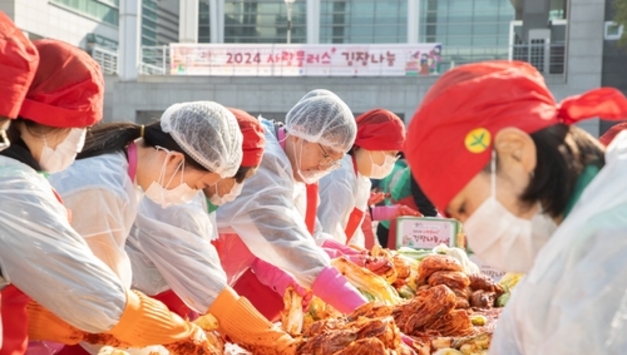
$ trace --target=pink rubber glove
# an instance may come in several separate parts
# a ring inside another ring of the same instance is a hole
[[[359,255],[349,255],[343,256],[347,259],[353,263],[361,267],[365,267],[369,258],[367,255],[361,254],[357,254]]]
[[[28,346],[26,353],[30,355],[53,355],[61,351],[66,344],[62,344],[48,341],[29,341]]]
[[[405,344],[413,351],[415,351],[416,350],[414,346],[414,339],[408,336],[403,333],[401,333],[401,338],[404,344]]]
[[[301,286],[288,274],[275,266],[257,258],[250,267],[261,283],[271,288],[283,297],[287,288],[292,285],[297,294],[303,297],[302,304],[304,310],[308,309],[310,303],[314,295]]]
[[[332,239],[325,239],[322,245],[323,249],[328,249],[335,250],[341,254],[341,255],[338,256],[349,255],[356,255],[363,254],[363,253],[359,251],[347,246],[340,243]],[[331,255],[328,256],[332,257]],[[329,254],[328,251],[327,254]]]
[[[356,254],[346,255],[339,251],[339,250],[327,248],[323,248],[323,249],[331,259],[333,259],[341,257],[345,257],[356,264],[363,267],[367,258],[367,254]]]
[[[343,256],[343,254],[337,250],[335,249],[326,248],[322,248],[332,260],[333,259]]]
[[[358,290],[349,283],[344,276],[339,273],[333,266],[328,266],[323,269],[314,282],[312,286],[312,292],[326,303],[330,305],[340,312],[347,314],[352,312],[358,307],[366,303],[366,299],[360,294]]]
[[[388,220],[392,220],[402,216],[409,216],[422,217],[423,215],[419,212],[411,208],[404,205],[394,205],[390,206],[379,206],[372,208],[372,219],[378,221]]]

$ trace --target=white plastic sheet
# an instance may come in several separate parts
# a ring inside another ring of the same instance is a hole
[[[622,132],[610,146],[606,154],[606,165],[588,186],[573,209],[539,253],[530,272],[516,288],[499,321],[489,354],[549,354],[553,355],[572,354],[627,354],[627,228],[627,132]]]
[[[50,176],[50,181],[62,197],[67,208],[72,209],[72,226],[85,240],[95,255],[104,262],[118,275],[126,289],[130,289],[132,278],[132,271],[129,259],[124,247],[125,243],[137,214],[137,199],[136,188],[128,175],[128,163],[124,154],[120,152],[78,160],[69,168],[62,172]]]
[[[266,135],[266,147],[261,165],[256,174],[246,181],[241,195],[234,201],[224,205],[217,210],[218,229],[225,232],[232,231],[238,234],[253,254],[265,261],[274,265],[293,275],[301,285],[310,287],[317,276],[330,262],[329,258],[323,250],[318,247],[305,225],[303,216],[295,204],[295,185],[290,162],[280,145],[275,134],[276,126],[269,121],[262,119]]]
[[[146,294],[153,295],[171,289],[194,311],[204,314],[213,303],[221,291],[227,286],[226,275],[221,266],[219,257],[216,250],[211,243],[215,228],[207,211],[204,194],[200,192],[191,203],[164,208],[148,199],[143,199],[140,204],[139,212],[131,234],[127,242],[127,247],[133,267],[133,286]]]
[[[29,167],[13,159],[0,156],[0,247],[0,269],[4,280],[14,285],[32,299],[38,302],[72,325],[83,330],[96,333],[108,330],[118,322],[126,304],[126,295],[122,284],[117,276],[103,263],[94,256],[81,236],[69,225],[67,211],[56,198],[48,181]]]
[[[341,160],[341,167],[335,170],[320,180],[319,187],[320,204],[318,208],[318,217],[325,233],[332,235],[334,239],[341,243],[345,244],[349,243],[364,247],[365,243],[365,239],[361,228],[357,228],[354,234],[350,236],[346,235],[345,230],[352,212],[356,208],[369,214],[367,203],[370,193],[371,183],[369,179],[360,175],[356,175],[351,156],[347,155]]]

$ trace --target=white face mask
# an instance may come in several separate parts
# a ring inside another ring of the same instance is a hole
[[[317,182],[332,171],[332,169],[324,170],[313,170],[301,171],[300,164],[302,156],[303,145],[303,141],[301,139],[300,144],[300,155],[297,161],[297,170],[296,172],[302,181],[306,184],[313,184]]]
[[[208,200],[215,206],[221,206],[236,199],[241,193],[243,189],[243,183],[235,183],[229,192],[222,196],[221,197],[218,193],[217,183],[215,186],[215,193]]]
[[[200,192],[192,188],[184,182],[184,171],[185,169],[184,158],[181,162],[167,183],[164,186],[167,157],[166,155],[159,177],[157,181],[153,181],[149,187],[145,192],[146,197],[159,204],[164,208],[173,205],[178,205],[188,203]],[[176,174],[180,169],[181,172],[180,184],[172,189],[166,189],[165,186],[168,186]],[[159,150],[163,150],[170,154],[170,152],[164,148],[160,147],[155,147]]]
[[[372,157],[372,153],[368,153],[370,158],[371,162],[370,178],[375,179],[382,179],[386,177],[393,171],[395,163],[396,163],[397,159],[387,154],[384,155],[385,159],[382,165],[379,165],[375,163]]]
[[[44,141],[44,146],[41,153],[39,164],[43,170],[49,173],[56,173],[64,170],[70,166],[75,160],[76,156],[83,148],[85,142],[86,130],[85,128],[72,128],[66,138],[54,149],[48,147],[45,137],[43,137]]]
[[[302,181],[306,184],[313,184],[317,182],[329,173],[329,171],[311,170],[305,171],[303,172],[299,169],[297,172]]]
[[[491,195],[467,220],[463,225],[468,239],[469,246],[479,259],[489,265],[507,272],[518,272],[527,273],[531,268],[535,258],[539,251],[546,243],[557,227],[556,223],[538,207],[538,211],[530,220],[518,217],[505,208],[496,198],[496,159],[494,151],[491,166]]]

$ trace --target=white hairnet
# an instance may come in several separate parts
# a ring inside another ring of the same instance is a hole
[[[332,96],[336,97],[338,96],[334,93],[328,90],[324,89],[316,89],[311,91],[310,91],[302,97],[299,101],[299,102],[307,99],[319,96]]]
[[[261,164],[256,174],[246,180],[242,192],[239,197],[217,209],[217,223],[219,232],[235,232],[246,246],[255,256],[288,272],[303,286],[310,287],[323,269],[329,265],[329,258],[323,250],[316,245],[316,241],[308,231],[304,221],[305,206],[301,206],[299,197],[305,194],[304,184],[294,182],[292,167],[288,158],[274,133],[278,127],[268,120],[262,120],[266,138],[266,146]],[[252,263],[253,259],[249,258],[238,243],[229,241],[230,249],[228,255],[223,255],[222,263],[229,274],[241,267],[246,266],[246,262]]]
[[[197,102],[178,103],[171,106],[165,111],[161,118],[161,127],[164,132],[169,133],[181,148],[198,163],[210,171],[218,174],[222,177],[233,177],[238,170],[243,157],[242,148],[243,137],[235,117],[229,110],[217,103],[210,101],[195,101]]]
[[[286,128],[289,134],[290,134],[314,143],[319,143],[341,152],[347,152],[353,145],[356,135],[356,126],[355,119],[350,109],[339,97],[327,90],[315,90],[305,95],[288,113],[286,117]]]

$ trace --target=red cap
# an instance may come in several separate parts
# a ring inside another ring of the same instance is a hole
[[[600,144],[601,142],[604,146],[608,146],[613,140],[617,134],[624,130],[627,130],[627,122],[623,122],[615,125],[611,127],[608,131],[599,138]]]
[[[427,195],[440,211],[444,211],[454,196],[489,163],[491,156],[492,138],[503,128],[516,127],[529,134],[559,123],[571,124],[584,119],[598,116],[614,120],[627,118],[627,100],[618,90],[611,88],[596,89],[581,95],[569,97],[557,105],[540,72],[527,63],[512,61],[488,61],[456,67],[444,74],[429,91],[415,114],[409,127],[405,148],[407,160],[416,179]]]
[[[3,12],[0,12],[0,116],[16,119],[21,109],[20,108],[35,75],[39,61],[39,56],[35,47]]]
[[[60,41],[52,40],[39,40],[33,42],[37,48],[39,54],[42,59],[32,84],[20,112],[20,116],[47,126],[77,128],[90,126],[101,120],[103,112],[104,79],[99,66],[87,53],[76,47]]]
[[[390,111],[383,109],[374,109],[361,115],[356,118],[357,128],[357,133],[354,145],[369,150],[379,150],[402,151],[405,139],[405,130],[403,122],[400,118]]]
[[[232,112],[237,120],[241,131],[243,135],[243,142],[242,146],[243,152],[243,157],[241,166],[246,167],[256,167],[260,165],[262,158],[265,145],[265,133],[260,121],[248,113],[242,110],[234,108],[228,108],[228,110]]]

